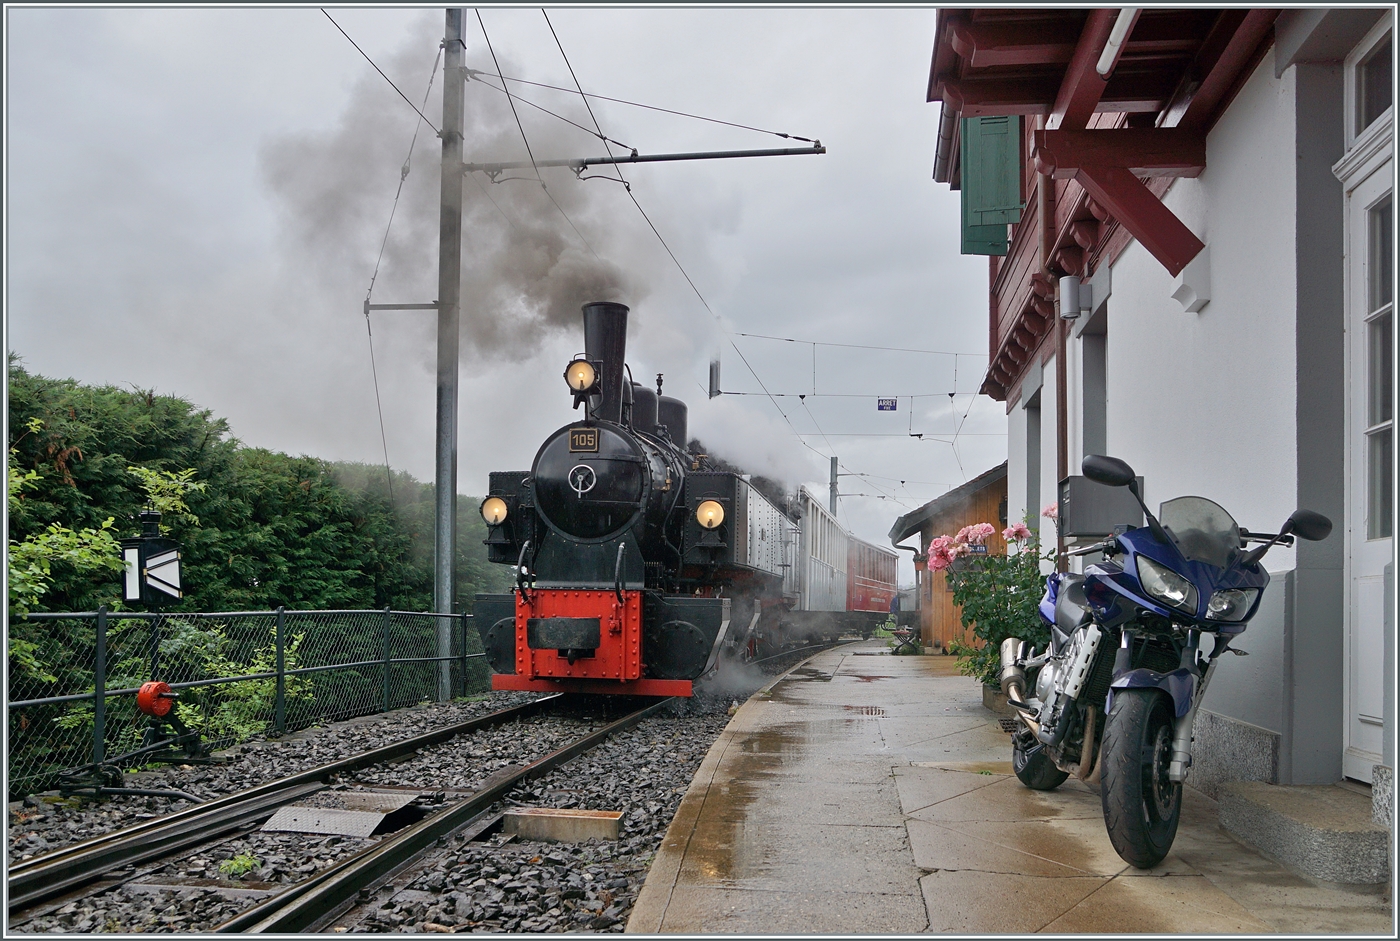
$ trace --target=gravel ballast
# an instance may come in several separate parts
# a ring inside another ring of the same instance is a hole
[[[751,667],[722,690],[703,690],[543,777],[513,790],[503,805],[621,811],[621,839],[570,844],[527,842],[495,836],[440,848],[341,920],[336,932],[621,932],[665,832],[695,772],[735,706],[773,676],[812,651]],[[37,918],[19,929],[28,932],[206,932],[286,884],[305,878],[379,839],[254,831],[230,838],[144,874],[134,882]],[[165,786],[212,794],[230,792],[531,698],[531,694],[495,694],[481,702],[427,706],[240,748],[229,767],[169,769]],[[340,785],[471,789],[502,768],[535,759],[618,717],[622,705],[599,697],[570,713],[527,718],[423,750],[397,763],[364,770]],[[20,827],[55,846],[137,821],[187,804],[158,798],[125,798],[92,807],[40,809],[49,826]],[[160,883],[193,879],[195,884],[163,889]],[[29,844],[12,832],[12,846]]]

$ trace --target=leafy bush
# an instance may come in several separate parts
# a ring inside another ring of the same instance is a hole
[[[959,671],[989,686],[999,685],[1000,645],[1007,637],[1016,637],[1045,650],[1049,642],[1049,632],[1037,610],[1044,592],[1045,577],[1041,572],[1041,562],[1054,562],[1054,551],[1041,553],[1037,535],[1022,523],[1006,528],[1002,533],[1010,551],[1006,554],[979,554],[971,547],[978,546],[996,530],[989,523],[966,527],[955,536],[940,536],[930,545],[929,566],[936,570],[946,570],[955,603],[961,607],[961,621],[983,643],[970,645],[954,641],[948,649],[960,658]]]

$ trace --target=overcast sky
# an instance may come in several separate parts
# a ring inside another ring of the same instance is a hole
[[[583,342],[578,305],[607,295],[632,306],[628,359],[636,378],[689,400],[692,432],[723,458],[825,494],[829,454],[849,473],[839,515],[858,535],[884,545],[894,518],[1006,459],[1002,406],[975,394],[986,366],[986,259],[958,254],[959,196],[930,179],[939,106],[924,102],[935,21],[934,9],[589,9],[569,5],[549,15],[584,91],[821,140],[827,155],[626,166],[633,193],[705,300],[701,302],[617,180],[579,180],[566,170],[520,171],[496,185],[476,173],[466,183],[459,492],[481,494],[490,469],[527,469],[545,435],[574,418],[561,369]],[[363,304],[414,133],[418,131],[372,299],[378,304],[436,299],[439,140],[319,9],[10,9],[6,9],[6,321],[9,349],[36,373],[176,393],[226,418],[243,443],[337,460],[383,461]],[[420,311],[373,314],[374,349],[390,463],[428,481],[433,473],[435,314]],[[440,124],[442,8],[327,8],[338,23],[414,103]],[[771,135],[595,99],[592,109],[607,136],[645,153],[802,146]],[[504,75],[571,88],[574,83],[540,9],[479,10]],[[527,152],[504,94],[483,81],[466,83],[467,161],[524,160]],[[520,101],[516,105],[536,159],[600,155],[601,141]],[[579,96],[512,83],[520,97],[591,128]],[[466,11],[466,64],[497,73],[475,13]],[[723,389],[738,394],[705,399],[710,357],[721,357]],[[759,339],[745,334],[898,349],[903,352]],[[896,413],[876,412],[879,397],[899,397]],[[913,580],[908,554],[901,554],[902,582]]]

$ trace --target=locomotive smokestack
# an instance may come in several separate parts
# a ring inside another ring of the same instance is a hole
[[[621,423],[627,320],[629,309],[626,305],[612,302],[594,302],[582,306],[585,335],[585,354],[590,361],[601,362],[601,400],[593,414],[595,418],[616,423]]]

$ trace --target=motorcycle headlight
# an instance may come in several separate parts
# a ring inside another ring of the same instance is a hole
[[[1197,605],[1197,591],[1190,581],[1169,568],[1142,555],[1137,555],[1137,563],[1139,576],[1142,586],[1149,595],[1174,607],[1181,608],[1194,613]]]
[[[1228,589],[1215,591],[1208,602],[1206,617],[1213,620],[1230,621],[1241,621],[1249,611],[1259,593],[1259,589]]]

